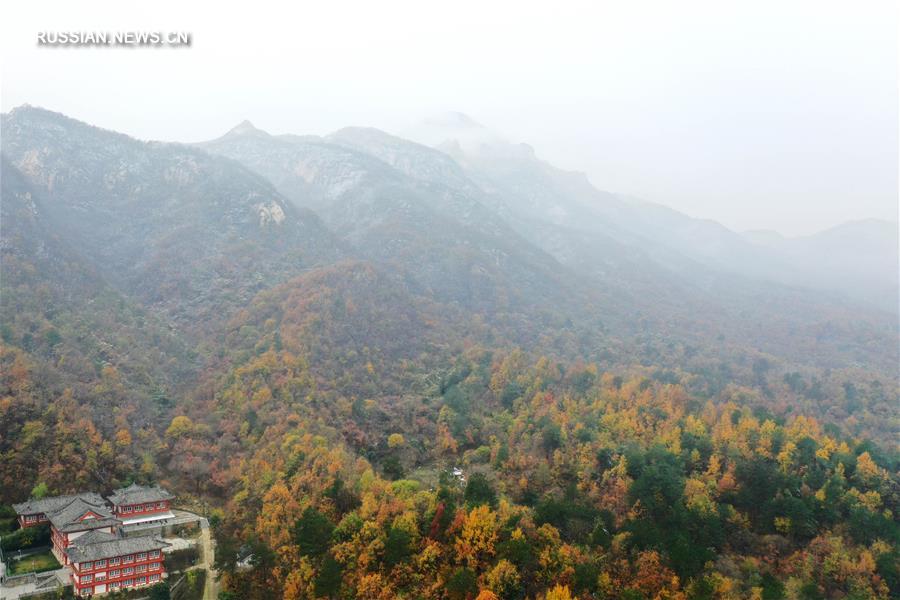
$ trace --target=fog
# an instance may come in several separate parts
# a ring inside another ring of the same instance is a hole
[[[401,134],[433,115],[458,110],[511,140],[530,143],[541,157],[563,168],[585,171],[597,187],[662,203],[696,217],[715,219],[736,230],[773,229],[788,235],[808,234],[845,221],[866,218],[897,220],[898,167],[897,10],[895,2],[764,2],[460,2],[443,4],[409,1],[385,2],[212,3],[35,2],[7,4],[2,23],[2,111],[27,102],[142,138],[192,142],[217,137],[245,118],[273,133],[326,133],[347,125],[371,125]],[[194,39],[191,48],[49,48],[36,46],[37,31],[123,31],[189,31]]]

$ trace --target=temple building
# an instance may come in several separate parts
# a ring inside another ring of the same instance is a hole
[[[50,524],[52,547],[54,553],[62,565],[68,564],[65,551],[80,537],[90,532],[98,531],[113,534],[122,523],[114,517],[107,507],[90,504],[79,497],[61,508],[47,514]]]
[[[94,595],[125,588],[132,588],[159,583],[165,575],[165,570],[162,551],[169,544],[151,536],[124,538],[117,535],[95,530],[75,540],[66,551],[67,561],[69,566],[76,595],[83,596]]]
[[[117,490],[106,500],[94,492],[32,500],[14,505],[22,528],[49,523],[53,553],[62,565],[68,568],[75,593],[80,596],[96,595],[119,589],[138,587],[157,583],[166,576],[161,550],[169,544],[150,535],[136,536],[132,534],[126,537],[126,532],[152,525],[164,524],[175,516],[169,508],[174,496],[160,487],[145,487],[134,484]]]
[[[128,528],[135,525],[156,524],[163,524],[174,516],[170,509],[170,501],[175,497],[167,491],[159,487],[146,487],[133,484],[125,488],[116,489],[108,499],[112,506],[114,515],[122,521],[122,526]]]
[[[52,497],[29,501],[13,505],[19,517],[20,527],[26,527],[43,523],[48,521],[47,513],[55,512],[77,499],[98,507],[106,507],[106,501],[99,495],[95,493],[84,493],[80,494]]]

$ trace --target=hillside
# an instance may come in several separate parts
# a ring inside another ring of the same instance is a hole
[[[100,455],[97,440],[112,440],[127,422],[137,431],[157,428],[170,413],[173,391],[195,380],[199,364],[193,350],[149,310],[108,285],[95,267],[79,253],[77,244],[56,232],[49,214],[54,208],[4,157],[0,174],[2,201],[0,205],[0,260],[2,264],[2,287],[0,291],[0,373],[2,416],[0,420],[0,460],[3,464],[1,483],[6,498],[24,497],[39,479],[52,486],[68,488],[97,483],[108,484],[133,469],[135,457],[129,443],[113,456],[111,445]]]
[[[529,145],[512,143],[462,114],[434,120],[412,129],[408,134],[448,153],[493,199],[490,206],[542,245],[540,231],[550,224],[598,236],[606,236],[650,256],[654,261],[677,272],[680,278],[707,280],[706,270],[812,290],[864,302],[890,314],[895,320],[898,309],[897,227],[895,223],[871,222],[849,223],[803,239],[772,241],[772,236],[758,236],[738,234],[713,221],[693,218],[662,205],[599,190],[582,173],[566,172],[540,159]],[[698,264],[708,268],[696,274]]]
[[[615,334],[625,337],[649,333],[676,338],[701,347],[716,337],[743,348],[749,346],[792,362],[798,356],[810,357],[817,366],[837,367],[867,364],[893,373],[898,357],[890,341],[897,331],[896,316],[880,308],[859,309],[856,303],[836,292],[854,289],[846,283],[825,293],[803,285],[810,279],[789,278],[779,266],[785,260],[778,256],[764,256],[746,240],[718,224],[690,218],[665,207],[622,198],[595,189],[582,174],[565,172],[537,158],[532,148],[505,143],[468,120],[464,132],[475,129],[475,135],[440,146],[450,154],[371,129],[349,128],[334,133],[326,139],[382,160],[417,181],[490,208],[511,225],[523,239],[540,248],[593,288],[606,323]],[[813,332],[837,329],[847,333],[840,341]],[[881,263],[871,266],[868,272],[890,272]],[[859,257],[839,252],[848,265]],[[445,202],[448,209],[460,212],[456,204]],[[879,256],[891,256],[881,244]]]
[[[359,152],[330,137],[272,136],[245,124],[200,147],[238,161],[271,180],[297,206],[315,210],[327,225],[360,256],[385,264],[406,274],[418,292],[480,312],[499,313],[522,310],[532,312],[554,305],[575,314],[579,301],[589,301],[586,290],[551,257],[528,243],[482,204],[473,194],[458,193],[457,189],[432,180],[424,184],[370,154]]]
[[[305,598],[582,599],[894,598],[900,588],[898,323],[892,314],[828,284],[808,263],[824,252],[843,268],[872,258],[860,280],[873,281],[886,266],[875,262],[891,239],[854,225],[800,241],[737,234],[719,225],[597,190],[586,178],[542,162],[532,149],[500,140],[463,118],[461,139],[432,148],[373,129],[347,127],[327,136],[270,135],[244,122],[219,139],[197,145],[144,142],[45,110],[25,106],[3,115],[0,310],[0,502],[20,501],[34,489],[56,493],[110,489],[135,481],[165,485],[186,505],[211,514],[223,599]],[[768,267],[790,253],[810,280],[777,279]]]
[[[118,290],[160,310],[180,326],[201,327],[242,305],[261,289],[317,264],[327,263],[343,255],[343,249],[314,214],[292,207],[269,183],[236,164],[181,145],[142,142],[117,133],[105,131],[45,110],[23,106],[3,116],[2,153],[45,198],[45,219]]]
[[[809,287],[843,293],[857,300],[890,312],[897,312],[900,301],[898,282],[900,270],[896,249],[900,246],[897,223],[877,220],[866,220],[846,223],[809,236],[786,238],[774,232],[745,232],[745,236],[759,248],[782,262],[789,271],[780,275],[784,279],[790,278]]]

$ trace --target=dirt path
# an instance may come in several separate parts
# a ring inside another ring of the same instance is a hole
[[[217,574],[213,568],[214,562],[214,545],[208,521],[205,518],[200,521],[201,533],[201,539],[203,562],[202,566],[205,568],[207,573],[203,597],[203,600],[216,600],[218,596],[218,583],[215,578]]]
[[[205,569],[207,574],[203,594],[203,600],[217,600],[219,589],[219,585],[216,579],[217,572],[213,569],[215,561],[215,545],[208,519],[193,512],[180,509],[174,509],[178,523],[196,522],[200,526],[201,562],[190,569]]]

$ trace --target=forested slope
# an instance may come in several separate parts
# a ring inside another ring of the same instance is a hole
[[[226,597],[498,598],[887,598],[898,591],[897,323],[889,313],[803,287],[778,285],[723,270],[698,255],[640,243],[610,211],[618,202],[524,153],[481,161],[431,149],[374,130],[346,129],[324,138],[269,135],[245,125],[201,147],[144,142],[27,106],[3,116],[0,311],[0,501],[20,501],[35,487],[54,493],[111,489],[132,481],[162,483],[185,503],[214,512]],[[552,201],[566,206],[566,219],[537,219]],[[238,569],[235,561],[250,554],[252,569]],[[593,199],[607,203],[601,211],[585,208]],[[735,240],[714,227],[703,233]]]

